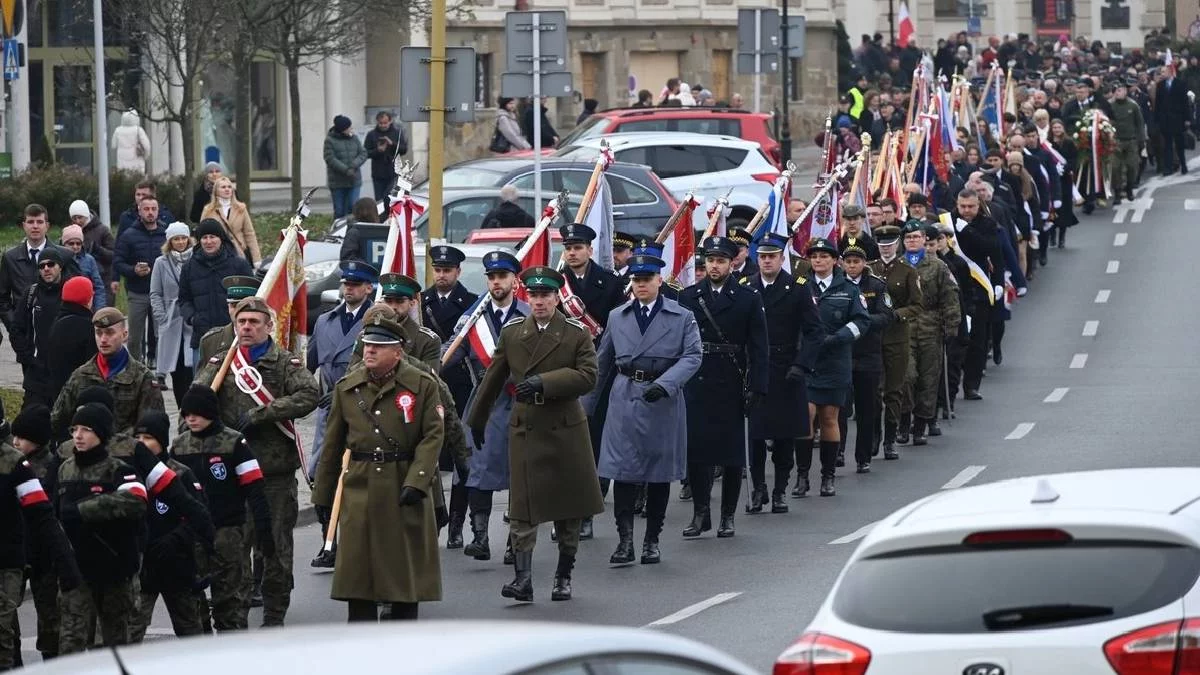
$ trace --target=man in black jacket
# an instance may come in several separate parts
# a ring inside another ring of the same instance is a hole
[[[539,102],[530,101],[523,114],[522,121],[522,129],[525,137],[531,146],[535,145],[533,133],[535,111],[540,111],[541,118],[540,122],[541,140],[540,148],[551,148],[557,145],[559,138],[558,132],[554,129],[547,115],[548,109],[544,104],[547,97],[543,97]]]
[[[517,188],[512,185],[505,185],[500,190],[500,201],[497,206],[487,213],[482,220],[481,228],[533,228],[536,224],[534,217],[523,209],[516,203],[519,195]]]
[[[61,296],[62,302],[49,332],[49,348],[47,353],[54,354],[54,358],[48,359],[50,390],[56,394],[61,391],[75,369],[94,358],[98,350],[93,332],[91,307],[94,291],[90,280],[85,276],[74,276],[63,283]]]
[[[43,251],[61,248],[48,241],[46,236],[49,228],[48,215],[45,207],[38,204],[31,204],[26,207],[22,226],[26,235],[25,240],[8,249],[0,259],[0,320],[11,333],[14,309],[22,302],[30,286],[36,282],[38,277],[37,260]],[[70,253],[64,253],[61,260],[72,260]]]
[[[55,247],[42,252],[38,260],[39,280],[27,287],[14,310],[10,329],[11,345],[23,370],[24,405],[39,403],[49,406],[53,405],[59,391],[51,383],[48,355],[51,351],[50,333],[61,304],[65,256]]]
[[[386,198],[397,176],[394,170],[394,159],[397,155],[402,156],[408,153],[408,141],[402,127],[394,124],[390,112],[381,111],[376,114],[377,127],[368,132],[364,140],[364,146],[371,161],[371,173],[376,201],[381,201]]]
[[[969,338],[964,361],[963,376],[964,399],[977,401],[982,398],[978,391],[986,362],[992,303],[1002,296],[1005,266],[996,221],[982,213],[981,198],[975,190],[965,189],[959,194],[955,211],[950,215],[954,224],[959,251],[962,256],[978,265],[989,278],[992,289],[986,290],[973,277],[964,290],[966,305],[973,308],[968,316]]]
[[[1159,163],[1160,174],[1167,176],[1178,170],[1185,175],[1188,171],[1185,155],[1184,141],[1185,129],[1190,126],[1189,115],[1188,87],[1184,81],[1176,76],[1172,65],[1162,68],[1162,74],[1154,86],[1154,116],[1157,127],[1163,138],[1163,151]]]

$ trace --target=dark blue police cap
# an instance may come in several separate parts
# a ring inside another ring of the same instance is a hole
[[[734,241],[727,237],[717,236],[713,236],[703,240],[701,249],[705,256],[720,256],[728,258],[732,260],[738,254],[738,246]]]
[[[365,262],[356,260],[348,260],[340,263],[341,275],[341,281],[373,284],[377,283],[379,277],[379,273],[377,269],[371,265]]]
[[[495,271],[507,271],[517,275],[521,270],[521,264],[515,256],[505,251],[494,251],[485,255],[483,261],[486,274]]]
[[[757,249],[758,253],[779,253],[784,251],[788,245],[789,239],[783,235],[771,232],[764,235],[760,241]]]
[[[430,252],[433,267],[443,267],[458,268],[466,257],[462,251],[454,247],[445,245],[433,246]]]
[[[649,255],[661,258],[665,250],[665,246],[653,239],[643,238],[634,246],[633,255]]]
[[[598,235],[592,228],[585,224],[569,224],[560,227],[559,231],[564,245],[581,243],[584,244],[590,244]]]
[[[648,275],[659,274],[666,263],[664,260],[658,257],[649,255],[633,255],[628,262],[628,271],[631,276]]]

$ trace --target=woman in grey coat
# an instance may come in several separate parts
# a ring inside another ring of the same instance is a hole
[[[662,258],[637,254],[628,261],[634,299],[611,312],[597,355],[599,372],[596,389],[586,403],[590,415],[605,384],[613,377],[608,412],[603,431],[597,474],[614,482],[614,509],[620,544],[609,561],[613,564],[633,563],[634,503],[641,483],[647,483],[646,507],[647,527],[643,543],[641,563],[651,564],[660,562],[659,537],[664,523],[670,484],[687,476],[687,413],[683,392],[686,384],[700,368],[702,357],[701,335],[693,312],[660,294]]]
[[[358,198],[362,182],[361,167],[368,159],[368,153],[353,131],[351,119],[343,115],[339,115],[334,118],[333,124],[324,141],[323,158],[327,168],[327,184],[332,196],[335,220],[343,217],[350,213],[354,203]]]
[[[193,351],[190,347],[193,328],[183,320],[178,307],[180,274],[183,266],[192,256],[194,244],[188,226],[180,222],[174,222],[167,229],[161,257],[156,258],[151,274],[150,306],[158,333],[156,360],[157,376],[160,382],[165,381],[165,375],[169,372],[172,379],[171,387],[178,406],[184,394],[190,386],[193,378]]]

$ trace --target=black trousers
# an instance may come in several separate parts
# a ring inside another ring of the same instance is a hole
[[[774,468],[774,478],[773,493],[780,494],[786,491],[791,471],[794,465],[796,440],[789,438],[784,439],[772,439],[770,451]],[[750,472],[752,484],[757,487],[766,485],[765,471],[766,459],[768,448],[765,440],[752,440],[750,447]]]
[[[879,420],[881,412],[881,403],[879,392],[881,373],[855,370],[852,375],[852,386],[851,393],[856,425],[854,453],[857,464],[869,463],[879,442]],[[848,418],[849,406],[844,406],[839,417],[839,424],[841,428],[841,450],[846,448],[848,436]]]
[[[969,336],[963,364],[963,376],[962,385],[964,390],[978,390],[982,382],[983,372],[986,365],[988,342],[991,335],[990,306],[982,311],[978,311],[971,316],[972,326]]]
[[[965,339],[956,336],[945,341],[945,357],[942,365],[949,370],[939,382],[938,408],[942,410],[954,410],[954,401],[957,397],[962,377],[963,362],[965,357]],[[949,393],[949,401],[946,400]]]
[[[467,501],[471,514],[480,513],[490,513],[493,505],[493,491],[474,488],[467,488]]]
[[[172,383],[172,392],[178,409],[182,406],[181,402],[184,395],[191,385],[194,377],[194,368],[185,366],[184,357],[185,353],[190,353],[192,349],[184,342],[180,347],[175,368],[170,372]]]
[[[646,483],[646,497],[645,512],[647,521],[646,540],[657,541],[663,527],[670,490],[670,483]],[[634,507],[637,496],[642,484],[617,481],[612,481],[612,489],[614,497],[614,516],[618,523],[623,519],[632,522],[634,515]]]
[[[1184,143],[1185,133],[1182,129],[1179,133],[1163,132],[1163,145],[1161,159],[1158,167],[1161,173],[1168,173],[1178,170],[1186,172],[1187,168]]]
[[[375,622],[379,621],[378,610],[378,603],[374,601],[360,600],[348,600],[348,621],[352,623],[357,622]],[[418,616],[418,603],[409,603],[395,602],[390,604],[392,611],[391,620],[416,620]]]
[[[704,513],[710,509],[711,495],[714,481],[713,474],[713,469],[712,465],[688,462],[688,476],[693,498],[693,508],[695,513]],[[733,515],[736,511],[740,495],[742,466],[725,466],[723,470],[721,498],[721,514],[726,515]]]

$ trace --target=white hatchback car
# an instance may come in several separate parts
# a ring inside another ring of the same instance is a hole
[[[560,158],[580,160],[595,159],[602,138],[608,142],[617,161],[649,166],[676,198],[681,200],[690,190],[705,203],[696,211],[693,222],[698,230],[707,226],[706,210],[719,198],[728,193],[730,210],[727,222],[730,227],[747,225],[767,198],[780,172],[770,161],[758,143],[736,137],[683,132],[636,132],[584,139],[555,153]]]
[[[781,654],[774,667],[774,675],[894,675],[1080,675],[1094,673],[1129,675],[1200,674],[1200,468],[1150,468],[1084,472],[1030,477],[941,492],[900,509],[876,525],[851,556],[818,613],[799,640]]]

